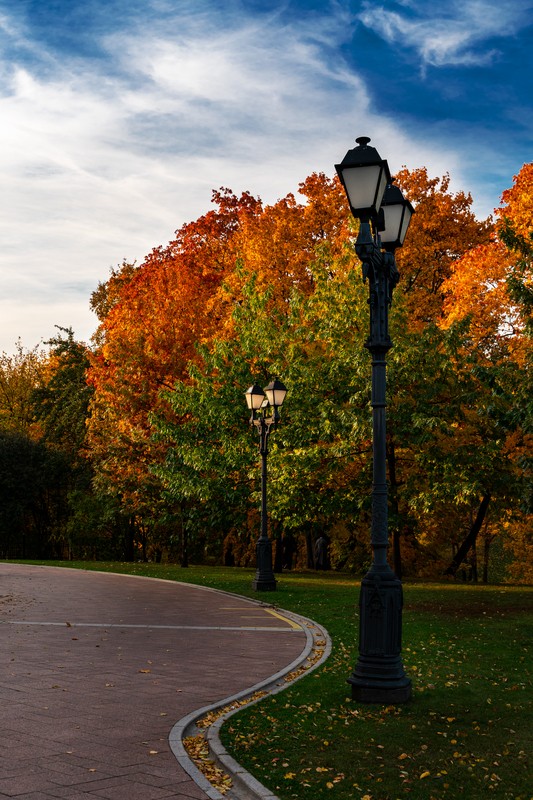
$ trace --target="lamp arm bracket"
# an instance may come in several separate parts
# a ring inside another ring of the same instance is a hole
[[[390,307],[392,304],[392,294],[395,287],[398,283],[400,279],[400,275],[395,260],[394,253],[390,252],[385,252],[383,255],[383,265],[385,274],[387,278],[388,288],[388,302]]]
[[[279,413],[277,413],[277,409],[275,409],[274,414],[268,417],[264,416],[257,417],[250,422],[256,427],[259,438],[259,449],[261,454],[268,454],[268,441],[271,429],[277,427],[279,419]]]
[[[370,277],[376,276],[382,266],[383,260],[383,255],[380,247],[372,234],[371,226],[369,222],[363,221],[360,224],[359,231],[355,246],[356,253],[362,263],[363,283]]]

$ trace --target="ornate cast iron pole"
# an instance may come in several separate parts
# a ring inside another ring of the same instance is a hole
[[[259,436],[259,450],[261,457],[261,523],[260,534],[256,546],[256,557],[257,569],[252,585],[256,591],[271,591],[276,590],[277,582],[274,575],[272,563],[272,544],[268,535],[267,492],[267,463],[269,435],[272,427],[276,428],[280,418],[278,410],[285,398],[287,391],[284,385],[276,379],[263,389],[256,384],[250,387],[245,394],[248,407],[251,411],[250,424],[255,426]]]
[[[393,345],[389,335],[388,316],[393,290],[399,279],[393,251],[402,244],[413,209],[397,187],[392,186],[387,162],[382,160],[376,150],[368,146],[369,138],[362,137],[356,141],[359,146],[349,152],[337,170],[348,196],[352,213],[361,220],[355,249],[362,263],[363,279],[369,282],[370,333],[365,345],[372,357],[372,385],[371,398],[373,429],[373,471],[371,541],[373,558],[370,569],[362,581],[360,596],[359,659],[348,681],[352,687],[352,698],[361,702],[393,704],[407,701],[411,695],[411,681],[405,674],[401,658],[402,616],[403,599],[401,583],[387,562],[388,534],[388,489],[386,471],[386,354]]]

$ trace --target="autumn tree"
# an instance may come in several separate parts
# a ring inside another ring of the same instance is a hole
[[[401,281],[396,289],[391,319],[392,338],[395,346],[389,355],[389,401],[387,429],[387,459],[390,488],[390,529],[392,540],[394,569],[401,578],[403,572],[401,542],[409,547],[411,564],[427,562],[428,551],[420,551],[424,524],[413,511],[412,502],[413,493],[428,491],[423,475],[417,475],[417,454],[429,445],[441,418],[443,426],[457,406],[449,401],[454,395],[455,374],[450,367],[450,349],[454,346],[440,333],[437,323],[440,318],[445,295],[444,286],[456,260],[473,247],[490,240],[491,222],[477,220],[472,210],[472,197],[463,192],[451,193],[449,176],[430,178],[425,167],[413,171],[401,170],[395,180],[416,208],[405,244],[396,254]]]
[[[314,291],[310,294],[296,287],[284,311],[271,308],[271,290],[260,291],[252,278],[243,289],[244,302],[234,310],[234,338],[216,341],[199,349],[200,361],[190,367],[189,380],[180,382],[166,395],[174,413],[174,421],[155,418],[156,427],[168,445],[166,463],[157,469],[170,495],[188,508],[190,532],[197,537],[206,531],[216,531],[220,538],[212,542],[220,551],[223,538],[231,536],[236,552],[244,553],[257,536],[260,506],[257,437],[247,424],[248,417],[243,392],[253,382],[266,383],[276,374],[291,388],[284,407],[282,426],[271,436],[269,463],[269,505],[273,530],[293,531],[305,548],[308,534],[340,525],[344,534],[335,541],[335,562],[354,563],[355,521],[362,507],[368,507],[368,474],[363,489],[358,478],[370,455],[370,434],[367,407],[366,355],[363,350],[364,331],[357,321],[358,309],[365,310],[366,298],[359,277],[341,265],[337,276],[330,258],[325,265],[318,258],[312,267]]]
[[[427,324],[432,324],[440,318],[444,296],[443,285],[452,272],[454,263],[466,253],[479,245],[487,244],[490,240],[492,225],[490,220],[479,221],[473,212],[471,195],[461,192],[450,192],[450,176],[446,174],[439,178],[430,178],[425,167],[414,170],[401,169],[394,179],[416,208],[405,244],[397,253],[398,266],[401,276],[400,291],[404,294],[408,315],[408,324],[417,331]]]
[[[241,291],[253,273],[260,286],[274,278],[275,288],[271,302],[282,304],[296,286],[306,290],[312,282],[310,267],[317,246],[328,246],[328,233],[336,226],[346,226],[338,211],[338,185],[322,176],[312,176],[301,188],[309,202],[297,203],[291,196],[266,209],[246,192],[239,198],[226,189],[213,194],[217,209],[182,227],[167,248],[156,248],[137,269],[126,265],[112,274],[108,287],[100,286],[93,298],[93,306],[103,317],[95,340],[96,346],[88,376],[94,391],[88,437],[102,488],[115,495],[131,517],[154,516],[162,488],[149,467],[163,458],[160,446],[152,441],[148,415],[153,412],[164,415],[166,405],[161,390],[170,388],[176,380],[185,377],[188,363],[196,359],[195,343],[208,342],[216,336],[231,337],[233,306],[242,302]]]
[[[43,382],[47,367],[46,353],[42,348],[36,347],[31,350],[26,350],[19,341],[16,346],[16,351],[12,356],[4,352],[0,356],[0,429],[13,431],[34,438],[39,432],[35,425],[33,404],[32,400],[34,389]]]
[[[471,465],[465,478],[470,487],[472,524],[465,542],[474,548],[478,532],[482,531],[485,553],[499,532],[507,539],[524,526],[524,514],[532,513],[527,498],[531,496],[531,465],[527,455],[532,445],[530,420],[531,400],[531,339],[528,332],[527,291],[523,297],[531,262],[531,232],[533,228],[533,170],[526,164],[515,180],[515,185],[503,195],[493,238],[489,243],[474,248],[459,259],[443,287],[445,294],[441,324],[444,328],[460,324],[463,328],[462,363],[467,359],[467,369],[462,372],[468,375],[472,387],[469,393],[470,406],[464,405],[457,436]],[[448,567],[452,571],[457,569],[459,558]],[[488,519],[479,518],[482,508]]]
[[[356,231],[337,180],[314,174],[300,186],[301,201],[291,194],[269,207],[246,194],[238,198],[226,189],[214,194],[216,209],[182,228],[168,247],[155,249],[139,267],[124,264],[92,298],[101,320],[88,375],[95,394],[91,406],[89,441],[100,487],[119,502],[143,551],[159,535],[164,544],[164,525],[191,533],[208,546],[233,533],[249,541],[257,508],[256,465],[247,447],[241,419],[242,393],[251,380],[269,380],[275,373],[290,387],[283,427],[272,440],[271,475],[271,519],[286,529],[308,532],[315,523],[330,530],[337,565],[360,564],[367,557],[370,480],[369,394],[370,366],[364,346],[368,322],[367,300],[352,242]],[[516,335],[523,318],[505,292],[514,261],[500,225],[495,239],[491,222],[476,220],[470,195],[450,192],[448,175],[434,180],[422,169],[399,172],[398,182],[418,208],[405,247],[397,254],[402,279],[396,290],[391,318],[394,347],[389,356],[390,395],[387,449],[395,567],[401,571],[402,547],[411,575],[429,562],[444,566],[443,543],[448,547],[482,497],[482,484],[490,487],[491,503],[504,521],[518,462],[510,437],[501,437],[510,397],[493,391],[493,369],[499,368],[499,386],[518,386],[520,365],[526,357],[521,334]],[[492,276],[482,292],[474,278],[480,263]],[[498,473],[494,465],[499,458],[507,466]]]
[[[239,199],[226,189],[213,193],[217,208],[194,222],[183,226],[169,246],[156,248],[139,267],[124,265],[112,274],[107,284],[99,287],[91,300],[101,319],[95,339],[96,348],[91,355],[89,381],[94,390],[89,426],[89,443],[96,470],[97,486],[120,504],[128,520],[128,557],[133,557],[134,539],[138,532],[141,539],[142,521],[159,514],[161,485],[148,467],[162,458],[160,448],[152,440],[148,414],[165,406],[160,397],[160,389],[170,388],[175,379],[183,375],[189,360],[194,357],[194,343],[203,339],[217,329],[218,320],[208,311],[207,302],[235,262],[232,242],[242,216],[255,213],[260,204],[246,192]]]

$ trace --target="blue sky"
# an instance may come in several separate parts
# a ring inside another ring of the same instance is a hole
[[[285,0],[9,0],[0,0],[0,351],[13,352],[19,336],[27,349],[54,335],[54,325],[72,326],[78,338],[88,340],[97,322],[88,308],[90,293],[122,259],[139,262],[155,246],[168,243],[177,227],[210,209],[211,189],[229,185],[236,193],[248,190],[270,203],[296,187],[312,171],[332,172],[358,135],[368,135],[392,168],[427,166],[432,176],[450,172],[453,189],[471,191],[479,217],[490,214],[524,162],[532,161],[533,0],[386,0]]]

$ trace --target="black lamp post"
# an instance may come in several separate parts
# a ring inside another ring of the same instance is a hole
[[[386,354],[392,346],[388,328],[388,310],[392,301],[392,292],[399,278],[394,256],[395,249],[402,246],[413,210],[398,188],[392,185],[388,164],[369,143],[369,138],[361,137],[356,140],[358,146],[348,152],[336,169],[347,195],[352,214],[361,221],[355,249],[362,262],[363,280],[369,280],[370,334],[365,344],[372,356],[373,477],[371,542],[373,557],[372,564],[361,585],[360,606],[359,659],[348,681],[352,686],[352,698],[361,702],[393,704],[407,701],[411,695],[411,681],[405,674],[401,658],[401,640],[403,596],[401,583],[387,562],[388,534],[388,491],[386,473]]]
[[[255,383],[245,393],[247,405],[251,412],[250,423],[255,426],[259,435],[259,449],[261,457],[261,526],[260,535],[256,545],[257,563],[257,570],[252,586],[257,591],[272,591],[276,589],[277,582],[274,575],[272,563],[272,545],[268,535],[267,500],[267,468],[268,440],[272,427],[276,428],[280,418],[278,409],[282,406],[288,389],[277,379],[263,389]]]

